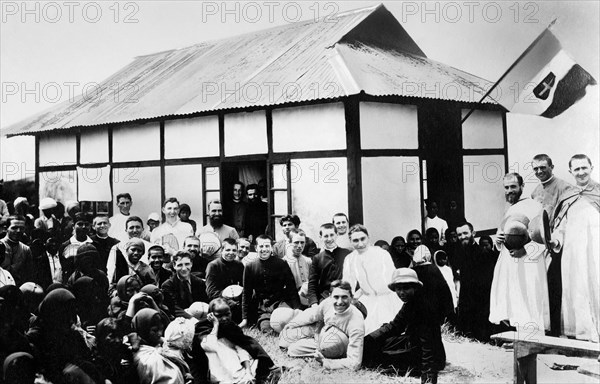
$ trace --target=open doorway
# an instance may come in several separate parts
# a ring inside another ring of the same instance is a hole
[[[221,169],[223,217],[225,224],[229,225],[235,228],[240,236],[255,239],[258,234],[263,234],[267,231],[268,217],[267,166],[266,161],[241,161],[237,162],[223,163]],[[249,185],[257,185],[256,192],[257,198],[253,201],[249,201],[246,191]],[[243,187],[240,189],[240,181]]]

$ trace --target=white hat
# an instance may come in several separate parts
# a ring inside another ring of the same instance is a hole
[[[185,312],[195,318],[199,320],[206,318],[207,315],[209,310],[209,306],[207,303],[201,302],[194,302],[189,308],[185,309]]]
[[[48,197],[46,197],[41,200],[39,205],[39,209],[44,210],[48,209],[55,208],[57,205],[56,201],[52,198]]]
[[[158,213],[154,212],[153,212],[149,214],[147,221],[149,220],[158,221],[159,221],[160,223],[161,219]]]
[[[18,197],[14,200],[13,205],[13,207],[16,207],[23,202],[27,202],[28,201],[27,198],[23,197]]]
[[[415,284],[422,286],[423,284],[419,280],[417,274],[413,269],[409,268],[400,268],[395,270],[394,269],[392,276],[392,280],[390,284],[388,284],[388,288],[394,292],[396,284],[406,284],[410,283]]]
[[[234,299],[238,297],[242,294],[244,288],[238,285],[231,285],[227,287],[222,291],[222,297],[225,298]]]

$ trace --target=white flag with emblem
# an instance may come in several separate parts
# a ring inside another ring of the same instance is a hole
[[[587,86],[596,84],[595,79],[571,58],[568,53],[563,50],[560,43],[550,30],[546,29],[515,63],[513,67],[498,84],[496,89],[491,95],[495,100],[511,112],[537,115],[552,118],[562,113],[585,95]]]

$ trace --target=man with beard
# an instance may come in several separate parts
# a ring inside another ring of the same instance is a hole
[[[224,224],[223,217],[223,211],[221,202],[218,200],[213,200],[208,204],[209,212],[209,223],[198,230],[196,234],[197,237],[203,233],[211,232],[216,233],[218,237],[221,242],[227,238],[237,239],[240,237],[235,228]]]
[[[509,204],[497,233],[496,246],[501,252],[494,270],[490,299],[490,322],[497,324],[507,320],[510,325],[516,327],[529,334],[538,332],[544,334],[545,329],[549,328],[548,292],[544,254],[545,249],[544,245],[530,240],[544,208],[539,202],[522,196],[524,186],[522,177],[517,173],[510,173],[505,175],[503,180],[506,200]]]
[[[184,240],[183,245],[183,250],[189,253],[192,259],[192,274],[204,279],[206,276],[206,269],[208,265],[213,259],[209,257],[201,252],[201,241],[195,236],[189,236]]]
[[[251,243],[258,235],[265,234],[268,223],[268,205],[261,200],[259,194],[259,188],[257,184],[251,184],[246,187],[248,203],[246,214],[246,221],[245,234]]]
[[[540,180],[540,184],[535,188],[531,195],[531,198],[541,203],[549,218],[550,224],[553,224],[556,206],[563,200],[574,193],[575,189],[572,185],[561,179],[553,175],[553,170],[554,166],[550,157],[545,154],[539,154],[533,157],[532,166],[536,177]],[[561,262],[562,252],[549,252],[551,257],[551,261],[547,271],[547,276],[549,295],[549,302],[551,329],[550,335],[559,336],[561,327],[561,298],[562,292],[561,269]]]
[[[474,240],[476,234],[471,223],[465,222],[457,226],[457,231],[460,243],[457,253],[458,269],[460,270],[461,282],[458,307],[458,328],[465,336],[474,338],[483,342],[488,342],[491,334],[491,324],[489,323],[490,293],[494,270],[498,255],[484,251]]]
[[[258,324],[259,329],[264,333],[269,333],[273,331],[270,322],[272,311],[281,306],[296,309],[300,307],[300,300],[296,289],[294,277],[287,263],[280,258],[272,256],[272,239],[265,235],[260,235],[256,240],[256,247],[259,258],[245,266],[243,278],[242,311],[242,321],[239,326],[243,328],[248,325]]]

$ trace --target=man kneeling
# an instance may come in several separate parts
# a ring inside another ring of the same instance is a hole
[[[421,383],[437,384],[437,372],[445,367],[445,352],[441,337],[441,327],[439,321],[439,313],[433,313],[437,310],[425,301],[422,292],[422,284],[418,279],[416,272],[409,268],[400,268],[395,270],[392,276],[392,282],[388,285],[389,289],[395,291],[404,304],[392,322],[383,325],[364,338],[364,366],[370,368],[380,367],[385,368],[391,368],[401,374],[408,372],[421,375]]]
[[[292,357],[313,357],[327,369],[339,369],[343,368],[354,369],[360,368],[363,355],[364,327],[364,318],[360,310],[352,304],[353,295],[350,284],[345,281],[337,280],[331,283],[331,296],[320,303],[318,307],[305,310],[292,319],[284,328],[280,334],[280,347],[288,347],[288,355]]]

